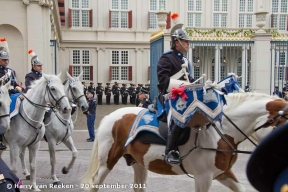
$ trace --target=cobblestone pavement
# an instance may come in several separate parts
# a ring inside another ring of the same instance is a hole
[[[71,152],[62,144],[57,146],[56,161],[57,159],[56,169],[56,173],[58,177],[64,185],[71,185],[70,188],[66,188],[52,189],[50,185],[52,181],[50,178],[50,160],[48,150],[48,146],[45,141],[41,141],[41,146],[37,156],[37,183],[43,192],[55,191],[60,191],[79,192],[86,191],[84,186],[80,184],[80,178],[87,169],[89,160],[90,152],[94,143],[85,142],[88,137],[88,134],[86,126],[86,117],[81,113],[79,113],[73,134],[74,143],[79,152],[73,168],[69,173],[65,175],[61,173],[62,166],[67,166],[72,156]],[[148,192],[174,192],[179,191],[183,192],[194,191],[194,180],[184,175],[180,176],[168,176],[160,175],[150,172],[149,171],[146,188]],[[118,188],[114,189],[101,189],[100,191],[106,192],[119,191],[133,191],[130,187],[133,182],[133,168],[127,166],[123,158],[122,157],[107,177],[104,183],[108,186],[110,184],[118,184]],[[246,164],[249,156],[240,154],[236,163],[233,167],[233,170],[239,180],[244,186],[248,192],[254,192],[255,190],[248,182],[245,174]],[[99,105],[97,108],[97,112],[96,127],[97,127],[101,119],[106,115],[118,108],[123,107],[123,105]],[[220,192],[231,191],[219,183],[213,180],[211,191]],[[29,185],[29,181],[25,180],[21,167],[19,159],[17,165],[18,171],[17,175],[23,179],[23,183]],[[5,151],[2,156],[5,162],[9,165],[9,151]],[[28,160],[28,152],[27,150],[26,161],[28,167],[29,167]],[[21,189],[25,192],[30,190],[25,189]]]

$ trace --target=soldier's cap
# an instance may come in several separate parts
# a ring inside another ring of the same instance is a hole
[[[106,83],[106,85],[110,85],[110,83]]]
[[[102,85],[102,83],[97,83],[98,85]]]
[[[90,84],[95,84],[92,82],[90,82]]]
[[[266,192],[273,192],[288,191],[283,189],[288,187],[288,147],[287,143],[288,139],[288,125],[287,123],[277,128],[266,137],[258,146],[254,151],[250,157],[248,162],[246,171],[248,179],[252,185],[257,191]]]
[[[114,84],[117,84],[117,81],[115,81]]]
[[[28,53],[31,57],[31,64],[34,65],[43,65],[43,63],[39,60],[37,55],[33,50],[29,50]]]
[[[126,84],[124,83],[122,83],[122,86],[126,86]]]
[[[143,86],[140,90],[140,93],[148,94],[150,92],[145,88]]]
[[[277,86],[275,86],[275,88],[280,88]]]
[[[90,91],[87,91],[86,94],[94,94]]]
[[[3,59],[9,59],[9,51],[8,44],[6,40],[6,38],[0,38],[0,58]]]

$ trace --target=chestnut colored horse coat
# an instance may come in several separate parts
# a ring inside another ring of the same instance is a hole
[[[123,148],[133,120],[142,109],[137,107],[125,107],[117,110],[106,116],[100,123],[91,156],[90,164],[86,173],[83,178],[83,183],[92,185],[97,184],[103,184],[106,177],[121,157],[127,158],[134,169],[134,184],[145,184],[148,170],[159,174],[170,175],[176,175],[185,174],[178,165],[171,165],[164,163],[162,155],[165,149],[165,146],[153,144],[144,144],[135,140],[125,148]],[[224,185],[234,191],[245,191],[245,189],[237,180],[231,169],[237,158],[237,154],[234,155],[230,152],[208,151],[197,148],[190,153],[183,161],[183,165],[188,173],[194,175],[195,181],[195,192],[204,192],[209,191],[213,179],[217,180]],[[254,130],[264,124],[267,120],[276,116],[281,109],[288,104],[285,100],[272,96],[260,93],[238,93],[225,96],[227,103],[224,107],[224,113],[249,137],[254,131]],[[186,144],[179,146],[180,156],[185,155],[190,149],[194,147],[195,135],[199,130],[198,141],[198,145],[202,147],[229,150],[231,150],[230,146],[221,138],[214,128],[201,129],[201,130],[193,128],[190,132],[190,137]],[[243,135],[233,127],[227,119],[223,117],[222,122],[222,126],[218,123],[215,124],[235,148],[245,139]],[[281,116],[278,123],[279,125],[284,123],[287,120]],[[133,191],[144,191],[146,190],[137,188]],[[275,126],[275,122],[264,127]],[[91,191],[98,191],[94,187]],[[284,113],[288,114],[288,110]]]

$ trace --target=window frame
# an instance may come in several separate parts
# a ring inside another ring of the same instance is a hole
[[[240,8],[240,0],[238,3],[238,27],[241,28],[252,28],[254,23],[254,17],[253,19],[255,4],[255,0],[251,0],[253,1],[253,4],[252,11],[249,11],[248,6],[249,6],[248,1],[250,0],[244,0],[245,2],[244,8],[245,6],[245,11],[241,11]],[[248,14],[250,16],[252,16],[251,21],[251,26],[247,26],[247,18]],[[240,26],[240,15],[243,15],[244,17],[244,22],[243,26]]]
[[[73,8],[72,5],[72,1],[74,0],[70,0],[71,17],[72,26],[70,27],[77,28],[90,28],[90,14],[91,6],[91,2],[90,0],[86,0],[88,1],[88,8],[82,8],[82,1],[84,0],[79,0],[79,8]],[[74,26],[73,23],[73,12],[75,11],[79,11],[79,26]],[[83,26],[82,13],[82,11],[87,11],[88,13],[88,15],[87,26]]]
[[[286,9],[286,13],[282,13],[281,10],[282,7],[281,0],[278,0],[278,8],[277,6],[278,11],[277,12],[273,12],[273,1],[271,1],[271,8],[270,12],[271,10],[271,15],[273,15],[273,26],[277,28],[278,30],[283,31],[287,31],[288,29],[288,8]],[[284,16],[285,18],[285,22],[284,29],[280,29],[280,16]],[[287,6],[288,4],[288,0],[287,1]]]
[[[80,73],[75,76],[78,76],[82,71],[83,73],[83,78],[84,82],[85,80],[87,81],[93,79],[93,77],[91,77],[91,68],[93,71],[93,67],[91,59],[92,59],[91,54],[91,50],[89,49],[71,49],[71,59],[72,61],[70,66],[72,67],[72,74],[70,75],[74,75],[73,68],[76,67],[80,67]],[[80,62],[79,64],[75,64],[73,60],[74,55],[73,51],[80,51]],[[83,62],[84,60],[83,55],[84,55],[83,53],[84,51],[88,51],[89,53],[89,64],[84,64]],[[84,71],[83,67],[89,67],[89,73],[87,74],[84,73]],[[86,75],[88,75],[88,78],[85,78]]]
[[[149,0],[148,3],[150,18],[149,17],[149,22],[150,26],[149,24],[148,29],[150,29],[154,30],[158,28],[157,21],[157,17],[156,13],[160,8],[160,0],[156,0],[156,10],[151,10],[151,5],[150,7],[151,3],[151,0]],[[150,27],[152,22],[151,21],[151,13],[154,13],[156,17],[156,19],[155,28]],[[167,10],[167,0],[163,0],[165,1],[165,5],[164,9]]]
[[[212,9],[214,10],[212,10],[213,12],[212,17],[213,27],[220,28],[226,28],[228,23],[228,12],[229,4],[229,0],[227,0],[227,11],[223,11],[223,3],[221,3],[225,0],[219,0],[220,2],[220,8],[219,6],[220,11],[215,11],[215,0],[213,0],[213,4]],[[216,27],[214,24],[214,19],[215,14],[218,14],[219,15],[219,19],[218,24]],[[224,16],[226,16],[226,21],[225,26],[222,26],[222,16],[226,15]]]
[[[186,9],[187,13],[186,15],[187,17],[187,27],[200,27],[202,26],[202,22],[203,8],[203,4],[201,0],[200,0],[201,4],[201,11],[197,11],[196,8],[197,0],[189,0],[185,1],[187,2],[187,11]],[[188,3],[189,5],[189,1],[193,1],[194,6],[194,10],[190,11],[189,8]],[[196,15],[200,15],[200,26],[196,25]],[[189,25],[189,19],[188,15],[191,14],[193,15],[193,18],[192,25]]]
[[[118,79],[112,78],[114,77],[113,74],[113,68],[112,71],[111,76],[111,80],[113,81],[128,82],[129,80],[129,66],[133,66],[130,63],[130,51],[128,50],[123,49],[123,50],[112,49],[111,51],[110,49],[110,67],[118,67]],[[113,51],[117,51],[119,52],[118,59],[118,64],[112,64],[113,58],[112,60]],[[122,64],[122,52],[127,52],[128,56],[127,54],[127,60],[128,58],[127,62],[129,63],[125,64]],[[123,80],[121,70],[122,66],[123,67],[127,68],[127,78]]]
[[[125,9],[121,9],[121,4],[122,0],[117,0],[118,2],[118,9],[113,9],[112,5],[112,1],[114,0],[110,0],[110,4],[111,18],[111,29],[129,29],[129,17],[128,12],[130,11],[129,6],[130,8],[130,2],[131,1],[127,0],[127,10]],[[122,17],[121,19],[121,14],[125,12],[127,15],[127,27],[123,27],[122,28],[121,23]],[[119,26],[115,27],[113,25],[113,18],[114,18],[113,14],[114,12],[118,12],[118,17],[117,15],[118,20],[118,24],[117,25]]]

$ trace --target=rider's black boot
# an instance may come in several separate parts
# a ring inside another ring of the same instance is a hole
[[[7,147],[3,144],[2,140],[3,142],[3,135],[0,135],[0,150],[5,150]]]
[[[179,137],[182,130],[180,127],[172,123],[171,127],[171,131],[169,134],[168,132],[167,141],[165,152],[165,155],[164,160],[166,163],[173,164],[180,164],[181,162],[180,156],[178,151],[177,150],[177,142]]]

